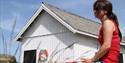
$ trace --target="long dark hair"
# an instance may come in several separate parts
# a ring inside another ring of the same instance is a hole
[[[112,3],[107,0],[98,0],[94,3],[93,8],[93,10],[100,11],[98,10],[102,10],[107,11],[107,17],[110,19],[117,25],[119,32],[120,42],[122,39],[122,35],[119,28],[119,25],[117,17],[113,12],[112,9],[113,11]]]

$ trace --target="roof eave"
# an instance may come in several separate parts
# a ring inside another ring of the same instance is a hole
[[[93,34],[88,33],[76,30],[76,32],[80,34],[89,36],[94,38],[98,38],[98,36]]]
[[[125,43],[120,42],[122,43],[119,44],[125,46]]]
[[[41,5],[40,7],[31,18],[28,22],[21,30],[17,35],[15,39],[13,40],[20,41],[18,40],[22,37],[21,36],[31,24],[39,14],[43,9]]]

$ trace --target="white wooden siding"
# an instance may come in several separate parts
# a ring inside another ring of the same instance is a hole
[[[22,43],[24,43],[22,47],[23,51],[35,49],[39,48],[38,49],[38,53],[40,49],[48,49],[50,56],[52,52],[56,47],[58,44],[59,46],[57,49],[57,50],[60,49],[64,48],[73,43],[74,42],[83,42],[83,45],[86,46],[93,48],[96,48],[96,43],[95,39],[85,36],[79,34],[75,34],[75,35],[67,29],[64,27],[59,23],[53,19],[50,19],[53,21],[49,22],[48,22],[49,20],[45,20],[47,19],[49,18],[46,18],[46,19],[42,21],[44,21],[46,22],[42,22],[42,24],[43,27],[39,28],[39,26],[37,29],[37,27],[39,24],[41,25],[40,23],[38,24],[35,23],[36,25],[36,28],[34,24],[34,27],[30,27],[32,28],[27,31],[28,34],[27,34],[23,36],[29,36],[31,37],[36,36],[40,34],[40,35],[44,35],[51,34],[51,35],[40,37],[29,38]],[[64,53],[64,51],[59,53],[54,59],[55,61],[57,58],[60,59],[62,61],[66,60],[66,58],[72,57],[74,56],[74,52],[73,52],[76,48],[74,49],[71,48],[67,49]],[[45,30],[43,33],[42,31],[41,33],[42,29]],[[44,23],[49,24],[47,25],[43,24]],[[38,59],[38,54],[37,56],[37,61]],[[22,57],[23,59],[23,55],[22,53]],[[50,29],[45,28],[47,27]],[[40,30],[38,29],[41,29],[41,31]],[[41,18],[41,22],[42,20]],[[32,30],[32,34],[31,32]],[[45,31],[46,31],[47,31],[46,33]],[[59,44],[60,42],[60,46]],[[50,24],[51,23],[53,24]],[[65,33],[62,33],[63,32]],[[59,34],[56,34],[57,33]],[[40,42],[42,43],[39,43]],[[94,43],[91,43],[92,42]]]
[[[21,62],[22,63],[23,63],[24,53],[24,51],[29,50],[36,49],[37,51],[37,56],[36,61],[37,59],[36,63],[38,63],[38,54],[41,49],[47,49],[49,53],[49,59],[52,57],[50,57],[52,53],[52,52],[56,50],[57,51],[66,47],[70,45],[75,42],[77,42],[72,46],[74,47],[69,48],[66,50],[61,51],[61,52],[54,56],[54,61],[58,60],[59,61],[63,61],[67,59],[72,59],[77,58],[79,57],[81,53],[79,52],[83,51],[84,52],[88,50],[89,48],[92,52],[84,55],[87,57],[92,57],[95,53],[97,50],[98,47],[99,49],[99,43],[98,45],[97,39],[83,35],[79,34],[74,34],[65,27],[55,19],[46,12],[43,11],[43,13],[39,15],[39,16],[34,22],[30,28],[26,31],[25,35],[21,36],[24,37],[22,41],[23,45],[22,45]],[[90,56],[87,55],[92,55]]]

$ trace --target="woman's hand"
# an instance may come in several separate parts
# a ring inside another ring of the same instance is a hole
[[[81,61],[82,59],[84,63],[93,63],[93,59],[85,58],[81,58]]]

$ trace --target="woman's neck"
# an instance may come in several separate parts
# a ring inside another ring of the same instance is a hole
[[[105,15],[99,20],[103,23],[106,19],[107,21],[108,17]]]

